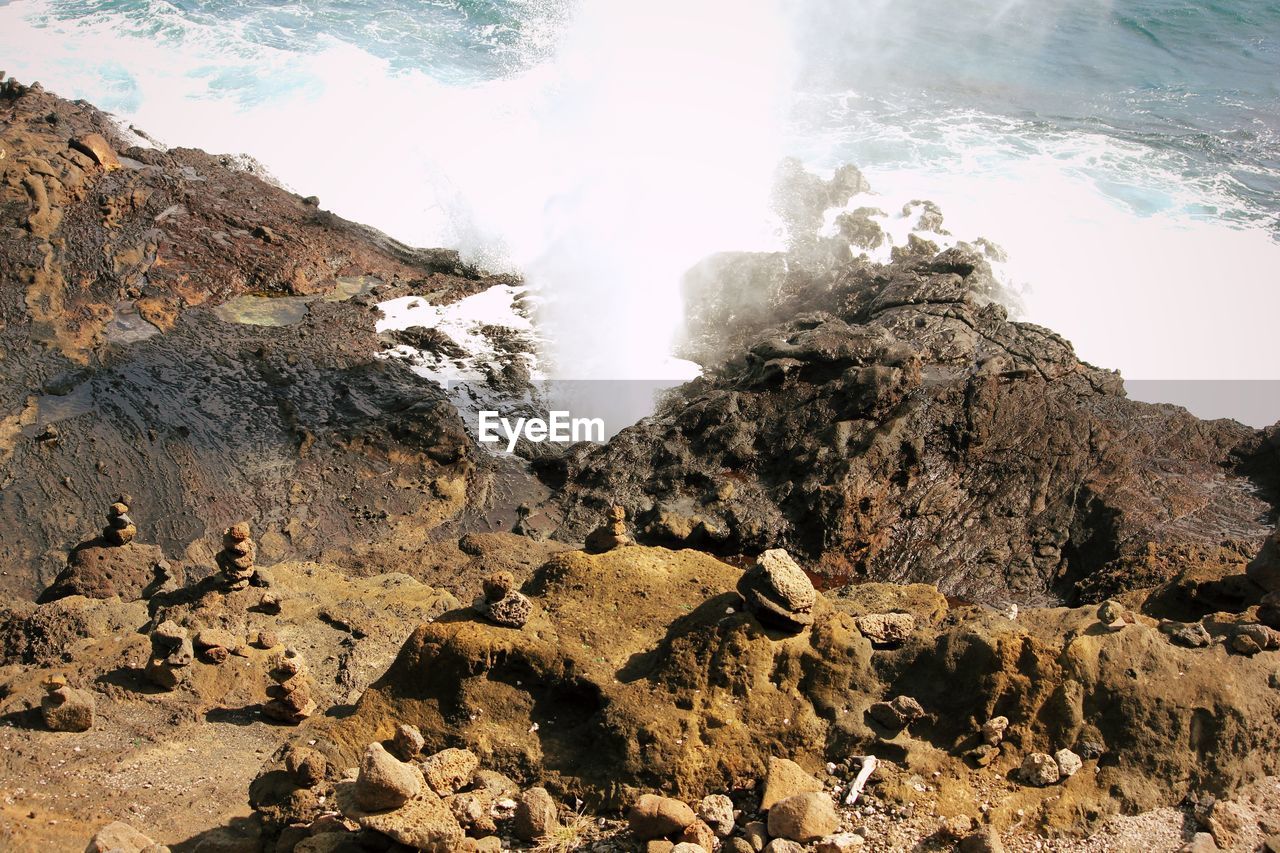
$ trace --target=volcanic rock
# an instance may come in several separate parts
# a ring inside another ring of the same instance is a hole
[[[723,839],[729,837],[733,832],[735,824],[734,805],[730,798],[722,794],[710,794],[702,799],[697,806],[696,812],[699,819],[707,824],[716,836]]]
[[[1167,635],[1172,643],[1190,648],[1201,648],[1209,645],[1213,640],[1201,622],[1187,623],[1165,620],[1160,623],[1159,630]]]
[[[884,614],[871,614],[857,617],[857,624],[860,631],[876,645],[895,645],[904,642],[915,629],[915,619],[910,614],[900,613],[888,613]]]
[[[981,728],[981,735],[984,743],[989,746],[996,747],[1002,742],[1005,733],[1009,726],[1009,721],[1007,717],[1001,716],[996,716],[986,721]]]
[[[100,166],[107,171],[118,169],[121,165],[117,156],[102,134],[92,133],[79,137],[73,138],[70,142],[71,147],[88,155]]]
[[[1060,772],[1061,778],[1065,779],[1074,776],[1083,766],[1081,758],[1074,752],[1069,749],[1063,748],[1054,753],[1054,760]]]
[[[773,805],[768,813],[768,829],[771,836],[807,843],[835,832],[840,824],[830,797],[824,793],[811,792],[792,796]]]
[[[638,840],[654,839],[679,833],[692,824],[697,818],[693,810],[682,801],[653,794],[644,794],[638,798],[628,813],[628,821],[633,834]]]
[[[419,794],[423,786],[422,773],[412,765],[400,762],[388,753],[380,744],[374,743],[367,747],[361,762],[358,776],[355,783],[354,794],[356,805],[367,811],[384,811],[398,808]]]
[[[797,764],[790,760],[771,756],[768,761],[761,804],[761,809],[767,811],[777,802],[802,793],[820,792],[823,788],[822,783],[804,770]]]
[[[738,585],[750,611],[764,624],[788,632],[798,632],[813,623],[812,610],[817,594],[810,580],[784,549],[772,549],[761,554],[753,568],[744,573]]]
[[[544,788],[536,787],[523,792],[518,798],[513,827],[513,831],[517,838],[527,841],[535,841],[549,835],[559,824],[555,801]]]
[[[417,727],[407,724],[401,724],[397,726],[392,745],[392,750],[401,761],[409,761],[420,755],[425,744],[425,740]]]
[[[718,843],[716,835],[707,823],[700,819],[696,819],[693,823],[689,824],[678,836],[677,841],[683,844],[692,844],[705,851],[714,851]]]
[[[300,786],[308,788],[313,787],[323,780],[328,769],[328,763],[324,756],[316,750],[303,747],[291,747],[286,756],[286,768]]]
[[[421,769],[426,781],[437,794],[443,796],[457,792],[469,783],[479,766],[479,760],[473,752],[467,749],[450,748],[431,755],[421,762]]]
[[[517,591],[512,591],[497,601],[486,602],[484,612],[488,619],[498,626],[520,629],[525,625],[532,614],[533,608],[532,602],[524,595]]]
[[[904,728],[924,716],[925,712],[917,700],[908,696],[897,696],[893,700],[874,703],[867,711],[874,720],[887,728],[895,730]]]
[[[82,732],[93,728],[95,713],[95,701],[93,695],[86,691],[70,687],[61,679],[54,678],[45,682],[46,693],[41,702],[41,714],[46,727],[52,731],[73,732]]]
[[[117,821],[107,825],[96,832],[85,849],[85,853],[141,853],[154,847],[156,842],[127,824]]]
[[[587,536],[585,543],[586,550],[595,553],[600,553],[619,547],[635,543],[627,531],[625,507],[612,505],[607,513],[605,523]]]
[[[1044,787],[1057,783],[1061,776],[1059,767],[1054,758],[1046,753],[1032,752],[1025,757],[1019,771],[1019,777],[1027,784],[1039,787]]]

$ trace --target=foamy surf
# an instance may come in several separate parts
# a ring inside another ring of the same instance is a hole
[[[1275,217],[1240,180],[1250,168],[1266,183],[1266,159],[1218,171],[1188,162],[1185,148],[1146,144],[1045,119],[1013,118],[978,109],[936,111],[849,91],[796,97],[791,82],[812,38],[794,11],[774,2],[685,4],[661,2],[635,10],[604,2],[492,4],[492,19],[472,20],[456,4],[438,18],[404,19],[392,29],[320,6],[294,11],[246,5],[228,17],[155,3],[125,8],[55,6],[46,0],[20,0],[0,8],[0,41],[10,73],[104,106],[165,144],[249,154],[288,187],[415,245],[453,245],[489,268],[521,271],[543,296],[536,314],[548,375],[579,378],[662,378],[691,372],[669,355],[681,313],[679,279],[686,268],[713,251],[775,249],[779,240],[767,197],[774,164],[789,152],[820,172],[847,160],[863,167],[895,244],[912,228],[899,205],[917,198],[937,202],[954,239],[989,238],[1009,253],[998,272],[1021,301],[1025,318],[1062,332],[1085,358],[1139,380],[1275,378],[1268,319],[1277,309]],[[846,49],[866,53],[857,70],[872,87],[884,77],[868,74],[879,36],[869,29]],[[857,4],[893,38],[920,21]],[[965,26],[996,28],[1025,11],[1015,3],[1001,15]],[[1069,14],[1071,4],[1054,4],[1053,17]]]

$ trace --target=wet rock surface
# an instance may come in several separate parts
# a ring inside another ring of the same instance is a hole
[[[1229,421],[1202,422],[1175,408],[1126,400],[1118,375],[1080,361],[1064,339],[1042,327],[1011,321],[983,251],[962,245],[941,252],[919,244],[885,267],[860,258],[814,263],[804,255],[717,255],[688,276],[689,354],[706,367],[706,376],[679,389],[657,415],[620,433],[609,443],[564,460],[565,539],[585,537],[602,505],[624,506],[642,542],[695,547],[728,555],[784,547],[806,568],[837,580],[924,581],[973,600],[1039,603],[1081,600],[1103,582],[1116,592],[1163,582],[1128,567],[1147,556],[1149,544],[1214,549],[1225,539],[1241,540],[1250,558],[1268,533],[1265,470],[1275,470],[1275,445],[1256,431]],[[1269,582],[1269,570],[1260,562],[1251,576]]]
[[[1050,331],[1009,321],[981,245],[937,251],[942,211],[924,199],[906,206],[922,230],[880,266],[849,250],[877,245],[876,211],[838,215],[830,235],[813,229],[866,184],[852,167],[823,180],[787,164],[776,201],[788,230],[786,254],[717,256],[691,272],[688,349],[708,370],[655,415],[598,449],[580,445],[527,471],[479,453],[441,392],[376,353],[390,338],[448,349],[431,330],[376,336],[373,301],[400,294],[447,301],[494,283],[445,252],[411,251],[263,182],[227,157],[132,147],[101,113],[10,82],[0,84],[0,258],[18,282],[0,298],[0,508],[12,523],[0,587],[22,597],[0,601],[0,778],[49,782],[8,787],[0,799],[0,836],[23,849],[111,848],[274,851],[571,849],[677,851],[968,849],[1254,849],[1280,830],[1280,558],[1273,532],[1278,435],[1124,400],[1116,376],[1083,363]]]
[[[65,567],[65,555],[123,488],[137,500],[120,531],[135,528],[172,558],[238,519],[255,518],[262,555],[272,560],[368,546],[405,530],[429,530],[465,509],[478,460],[456,414],[439,393],[397,363],[376,359],[373,300],[415,291],[444,302],[482,290],[490,284],[449,252],[414,250],[320,209],[240,168],[234,159],[191,150],[131,147],[108,117],[91,107],[14,84],[0,98],[0,262],[10,283],[0,295],[0,348],[7,354],[0,375],[0,511],[10,522],[8,546],[0,557],[0,592],[32,598]],[[275,304],[297,298],[303,309],[293,326],[254,325],[220,309],[238,298]],[[120,337],[113,331],[123,306],[143,334]],[[207,566],[212,552],[189,554]]]

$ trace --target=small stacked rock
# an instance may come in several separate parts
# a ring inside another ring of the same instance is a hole
[[[103,531],[103,539],[111,545],[122,546],[132,541],[136,535],[136,527],[129,514],[129,502],[131,498],[127,495],[120,495],[107,511],[108,525]]]
[[[95,714],[95,701],[92,694],[69,686],[64,676],[54,675],[46,679],[43,683],[46,693],[41,702],[41,712],[45,724],[51,731],[72,732],[81,732],[89,730],[93,726]]]
[[[585,546],[587,551],[594,553],[603,553],[618,547],[635,544],[633,539],[627,532],[625,507],[614,505],[607,511],[605,523],[600,527],[591,532],[586,539]]]
[[[193,643],[186,630],[171,620],[165,620],[150,634],[151,648],[151,656],[145,668],[145,674],[150,681],[167,690],[173,690],[181,683],[188,667],[193,663],[195,655]]]
[[[1117,602],[1113,600],[1107,600],[1102,603],[1097,611],[1098,619],[1107,630],[1114,632],[1121,630],[1133,621],[1131,615]]]
[[[784,549],[771,549],[762,553],[757,560],[756,565],[744,574],[737,587],[745,600],[749,611],[764,625],[792,633],[798,633],[813,622],[812,611],[818,594],[808,577]]]
[[[520,628],[524,626],[532,614],[533,607],[532,602],[515,588],[514,576],[507,572],[496,572],[483,580],[484,599],[476,605],[476,609],[497,625],[515,628]]]
[[[239,522],[226,529],[224,535],[223,550],[217,555],[216,560],[229,589],[242,589],[247,587],[254,573],[254,562],[256,555],[256,547],[250,536],[250,528],[248,522]]]
[[[263,713],[273,719],[295,725],[312,715],[316,708],[310,681],[303,656],[292,647],[288,647],[272,657],[268,671],[273,682],[267,689],[269,700],[263,707]]]

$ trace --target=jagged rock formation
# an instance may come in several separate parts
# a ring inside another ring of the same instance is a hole
[[[831,577],[933,582],[952,595],[1027,603],[1077,599],[1099,573],[1118,589],[1131,588],[1112,565],[1142,556],[1151,548],[1217,548],[1224,539],[1239,540],[1242,564],[1266,535],[1272,472],[1279,467],[1274,444],[1257,431],[1229,421],[1203,422],[1176,408],[1126,400],[1119,376],[1079,361],[1066,341],[1046,328],[1010,321],[988,263],[978,248],[961,245],[944,251],[918,240],[888,267],[826,251],[820,264],[803,254],[718,256],[689,275],[690,352],[708,368],[707,376],[679,389],[655,416],[624,430],[605,447],[578,450],[557,469],[568,519],[559,536],[581,542],[604,506],[623,505],[643,542],[695,547],[732,555],[785,546],[807,566]]]
[[[299,736],[339,767],[353,763],[366,742],[390,737],[403,722],[419,728],[429,749],[461,742],[476,753],[484,765],[558,791],[619,807],[646,789],[696,798],[762,775],[772,756],[788,755],[812,769],[854,755],[881,755],[914,779],[939,774],[949,796],[981,798],[971,766],[999,780],[1021,767],[1031,753],[1044,753],[1059,771],[1059,782],[1038,774],[1032,786],[1014,787],[987,817],[995,823],[1019,820],[1017,808],[1054,826],[1078,830],[1096,816],[1177,802],[1191,790],[1228,790],[1280,767],[1274,750],[1280,695],[1271,685],[1274,665],[1233,652],[1230,639],[1249,627],[1254,609],[1204,620],[1215,641],[1206,649],[1188,649],[1170,642],[1153,615],[1138,614],[1119,631],[1100,626],[1095,608],[1024,610],[1016,620],[980,607],[950,604],[931,587],[863,584],[812,598],[812,625],[782,632],[759,620],[735,591],[742,572],[698,552],[635,547],[598,555],[569,551],[550,560],[528,585],[539,608],[524,631],[510,633],[459,610],[416,630],[384,677],[369,688],[349,718],[308,720]],[[911,614],[917,630],[896,648],[876,649],[858,629],[858,617],[887,611]],[[1081,756],[1088,770],[1065,781],[1056,754]],[[1168,588],[1145,598],[1147,611],[1171,607]]]
[[[253,518],[263,559],[338,557],[356,563],[378,550],[409,565],[398,544],[421,545],[429,532],[483,498],[487,473],[445,397],[400,364],[379,359],[373,302],[414,291],[445,303],[493,284],[449,252],[411,249],[325,211],[239,167],[236,160],[187,149],[163,150],[120,128],[94,108],[7,80],[0,97],[0,264],[8,283],[0,294],[0,463],[0,514],[10,522],[0,564],[0,593],[32,599],[64,566],[65,553],[121,489],[138,498],[130,520],[171,557],[209,563],[206,536],[242,518]]]

